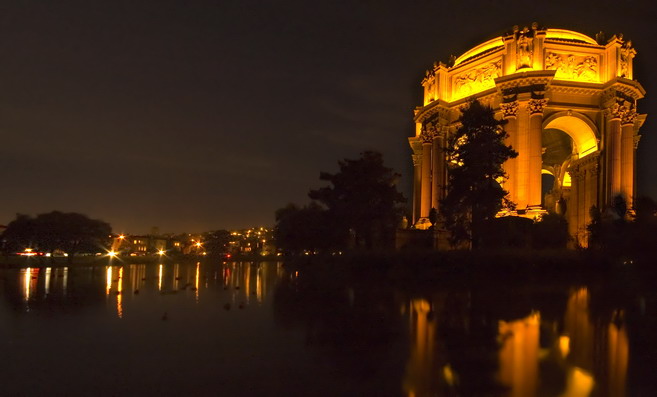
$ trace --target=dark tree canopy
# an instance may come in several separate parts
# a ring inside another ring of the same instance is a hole
[[[111,228],[108,223],[98,220],[91,219],[84,215],[77,213],[65,213],[54,211],[49,213],[37,215],[34,219],[27,215],[18,214],[16,219],[10,223],[2,235],[6,251],[11,252],[21,251],[28,247],[44,252],[52,252],[59,250],[67,253],[71,256],[76,253],[83,252],[95,253],[100,251],[108,245]]]
[[[313,200],[309,205],[302,207],[290,204],[276,212],[276,225],[274,234],[278,247],[286,252],[299,253],[305,250],[314,251],[340,250],[354,246],[370,249],[392,246],[395,235],[395,230],[401,218],[402,210],[400,206],[405,200],[402,194],[398,192],[395,184],[399,176],[391,169],[384,166],[381,153],[365,151],[358,160],[346,159],[338,162],[340,170],[334,174],[324,172],[320,173],[320,180],[329,182],[329,186],[309,191],[309,197]]]
[[[330,216],[335,222],[335,226],[353,234],[355,246],[371,249],[389,246],[394,240],[395,231],[404,210],[399,206],[406,201],[402,194],[397,190],[396,183],[400,175],[383,165],[383,159],[381,153],[370,151],[362,152],[360,158],[356,160],[346,159],[338,162],[339,166],[339,172],[332,174],[324,172],[320,173],[320,179],[329,182],[331,186],[309,191],[310,199],[316,200],[325,206]]]
[[[207,232],[203,234],[203,245],[205,249],[209,254],[213,255],[220,254],[228,252],[228,246],[231,239],[230,231],[223,230],[216,230]]]
[[[287,253],[295,254],[299,254],[306,250],[311,252],[322,251],[338,248],[340,248],[340,242],[346,239],[345,235],[339,235],[340,231],[334,227],[327,213],[320,205],[315,202],[311,202],[310,204],[302,207],[293,204],[289,204],[285,207],[277,210],[275,215],[276,223],[274,231],[274,238],[277,244],[277,247]]]
[[[451,163],[446,197],[441,201],[441,211],[445,221],[445,225],[450,231],[453,244],[468,241],[472,242],[473,248],[477,248],[481,229],[484,222],[493,218],[497,212],[505,206],[513,206],[506,198],[507,194],[498,181],[508,178],[501,166],[505,161],[518,155],[511,146],[507,146],[504,142],[508,135],[503,129],[504,121],[497,120],[492,109],[475,100],[468,103],[462,110],[462,114],[459,120],[461,127],[449,137],[445,152]]]

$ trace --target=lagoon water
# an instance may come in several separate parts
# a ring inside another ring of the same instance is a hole
[[[399,289],[382,278],[351,277],[323,272],[314,275],[312,269],[292,270],[276,262],[210,262],[131,264],[114,263],[110,266],[0,269],[0,395],[161,395],[296,396],[615,396],[654,395],[653,374],[655,366],[655,294],[598,284],[516,286],[466,285]]]

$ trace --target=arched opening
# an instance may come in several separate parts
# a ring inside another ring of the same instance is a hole
[[[554,177],[550,181],[544,180],[543,183],[553,183],[548,186],[543,185],[543,205],[546,210],[559,212],[557,204],[570,196],[571,186],[571,176],[568,169],[572,163],[596,152],[598,148],[597,130],[594,124],[584,115],[569,111],[567,112],[559,112],[546,118],[543,124],[542,145],[542,169]]]
[[[564,197],[564,188],[567,189],[570,184],[569,176],[567,170],[573,157],[573,139],[563,131],[556,129],[549,128],[543,131],[542,138],[542,207],[550,211],[557,211],[557,202]]]

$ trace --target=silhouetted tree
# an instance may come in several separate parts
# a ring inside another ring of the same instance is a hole
[[[111,229],[110,225],[103,221],[91,219],[84,215],[77,213],[64,213],[57,211],[38,215],[34,218],[24,215],[17,215],[17,219],[11,222],[3,234],[3,238],[12,250],[21,250],[27,248],[34,248],[40,251],[52,253],[58,249],[68,254],[70,259],[75,253],[84,252],[95,253],[108,246]]]
[[[338,162],[340,170],[334,174],[323,172],[319,175],[321,180],[329,182],[331,186],[309,191],[310,198],[319,202],[325,206],[330,218],[334,222],[333,226],[353,234],[355,245],[359,247],[371,248],[390,246],[394,240],[395,231],[403,212],[400,204],[405,202],[403,195],[397,191],[396,183],[400,175],[383,165],[383,159],[381,153],[370,151],[362,152],[360,158],[356,160],[346,159]]]
[[[461,127],[449,137],[445,151],[451,163],[446,197],[441,201],[441,209],[447,229],[451,232],[452,243],[456,245],[463,241],[471,241],[474,249],[479,245],[480,230],[484,222],[492,218],[505,205],[510,207],[514,205],[506,198],[507,194],[497,181],[507,177],[501,165],[510,158],[515,158],[517,154],[512,147],[504,144],[507,134],[502,127],[505,122],[495,118],[492,108],[482,105],[479,101],[475,100],[468,103],[462,110],[462,114],[459,120]]]
[[[289,204],[285,207],[277,210],[275,215],[276,223],[274,230],[274,238],[278,248],[289,254],[299,254],[305,251],[323,251],[338,248],[346,243],[347,235],[343,230],[335,227],[326,210],[313,201],[308,206],[300,207],[294,204]]]
[[[561,215],[553,213],[549,213],[542,216],[540,221],[534,223],[532,229],[532,247],[538,249],[565,249],[569,240],[568,223],[566,219]]]
[[[217,254],[226,253],[228,249],[228,245],[230,241],[231,237],[230,232],[226,230],[217,230],[213,231],[207,232],[203,234],[203,245],[205,249],[210,255]]]

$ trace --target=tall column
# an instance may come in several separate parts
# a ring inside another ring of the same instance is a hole
[[[598,206],[597,200],[598,186],[598,179],[599,169],[597,159],[593,161],[589,159],[590,162],[587,168],[587,179],[586,184],[587,190],[584,219],[584,225],[588,225],[591,221],[590,214],[590,210],[593,205]]]
[[[634,140],[634,123],[637,117],[635,109],[632,109],[624,114],[621,120],[621,148],[620,152],[621,162],[621,193],[625,198],[627,202],[628,208],[633,208],[634,192],[634,177],[635,173],[634,166],[635,162],[634,159],[635,155]]]
[[[413,154],[412,157],[414,171],[413,196],[413,219],[412,217],[413,225],[420,218],[421,196],[421,191],[422,171],[421,166],[422,158],[422,154]]]
[[[528,144],[529,154],[528,179],[528,207],[540,208],[542,201],[541,181],[542,159],[542,131],[543,111],[547,104],[547,99],[530,99],[528,103],[528,110],[530,117],[528,135],[529,140]]]
[[[577,235],[578,227],[578,206],[579,191],[578,187],[579,173],[578,165],[572,164],[569,171],[571,176],[571,189],[566,211],[567,211],[569,231],[570,235],[574,237]]]
[[[503,117],[507,122],[504,128],[508,135],[507,139],[505,143],[511,146],[514,150],[518,151],[518,125],[517,120],[518,102],[516,101],[506,103],[501,103],[500,107],[502,111]],[[504,170],[508,177],[503,186],[506,191],[509,192],[509,198],[513,203],[517,203],[517,198],[516,185],[518,178],[517,174],[516,159],[512,158],[507,160],[503,165]]]
[[[588,173],[586,169],[582,166],[580,170],[579,176],[577,180],[578,188],[578,195],[577,199],[578,211],[578,223],[577,221],[578,238],[581,244],[583,243],[582,239],[583,239],[586,223],[586,220],[588,216],[588,210],[586,207],[586,196],[587,188],[586,179]]]
[[[421,190],[421,201],[420,218],[428,218],[431,206],[431,154],[433,137],[425,131],[421,134],[422,144],[422,159]]]
[[[621,193],[621,117],[625,110],[624,106],[616,103],[608,110],[609,122],[609,126],[606,145],[608,170],[609,175],[608,177],[609,185],[607,189],[606,203],[610,203],[614,196]]]
[[[518,156],[515,160],[516,168],[516,174],[517,178],[515,184],[517,202],[516,200],[517,209],[522,210],[526,209],[528,205],[529,193],[529,124],[529,113],[526,111],[527,107],[527,102],[521,102],[519,105],[521,109],[518,113],[517,121],[517,134],[516,139]]]
[[[440,201],[443,197],[442,193],[445,183],[443,179],[444,169],[444,158],[442,140],[443,136],[436,131],[433,136],[432,147],[432,196],[431,207],[439,211]]]

